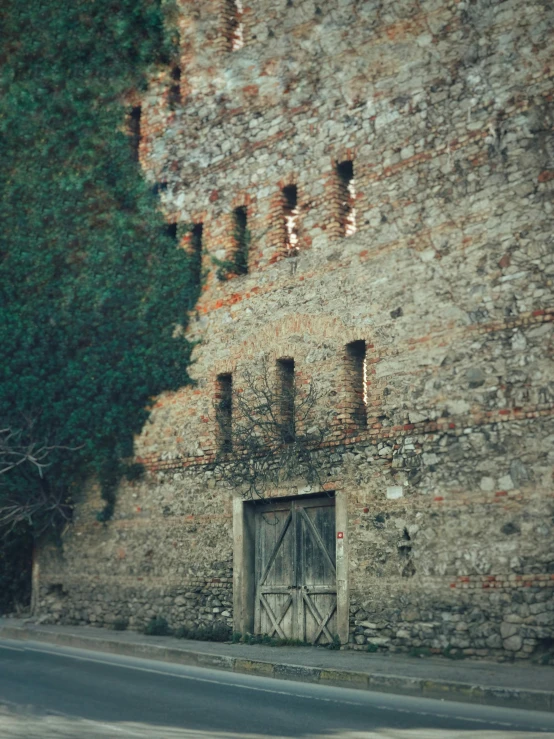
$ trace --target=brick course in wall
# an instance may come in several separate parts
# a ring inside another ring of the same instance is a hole
[[[197,342],[192,372],[197,384],[158,398],[150,421],[136,440],[136,457],[148,468],[144,480],[121,483],[113,521],[99,525],[94,514],[102,507],[94,486],[84,492],[61,548],[41,548],[39,610],[54,620],[106,624],[123,617],[138,629],[153,615],[164,615],[173,626],[233,622],[233,494],[218,478],[213,465],[219,444],[214,409],[218,374],[232,373],[234,386],[268,359],[293,358],[297,382],[318,384],[317,418],[330,431],[318,456],[326,490],[343,491],[348,507],[350,642],[352,648],[458,650],[468,655],[513,659],[540,654],[554,640],[553,314],[554,69],[552,65],[553,7],[544,1],[334,0],[243,3],[243,48],[231,51],[229,2],[180,0],[180,101],[170,69],[154,73],[149,91],[141,97],[141,164],[152,183],[166,183],[159,196],[169,223],[202,223],[204,286],[192,316],[188,335]],[[367,424],[354,423],[345,346],[356,341],[366,342]],[[230,258],[234,247],[233,210],[246,206],[250,235],[249,274],[218,280],[218,261]],[[349,160],[354,165],[356,233],[344,237],[344,201],[336,164]],[[282,189],[292,184],[298,188],[298,251],[286,249]],[[269,496],[301,494],[306,481],[293,480]]]

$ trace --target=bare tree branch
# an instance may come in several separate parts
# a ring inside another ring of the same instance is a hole
[[[24,428],[14,430],[8,426],[0,428],[0,529],[4,534],[8,534],[21,524],[30,525],[38,535],[57,522],[70,520],[71,514],[71,506],[69,502],[69,492],[65,487],[47,479],[46,472],[51,465],[53,452],[61,451],[74,452],[81,448],[50,444],[46,441],[38,440],[34,437],[34,420],[27,420]],[[17,474],[17,483],[13,484],[13,474]]]
[[[329,424],[318,423],[316,412],[319,396],[314,381],[299,388],[295,379],[288,385],[278,382],[278,378],[270,369],[268,359],[264,357],[258,374],[249,369],[243,371],[241,387],[233,387],[230,406],[223,409],[216,402],[215,413],[221,439],[227,442],[222,444],[216,458],[216,473],[229,487],[239,489],[244,497],[250,499],[263,498],[269,488],[277,488],[287,480],[302,478],[308,485],[321,486],[320,468],[314,456],[329,432]],[[232,413],[232,432],[229,440],[229,418]]]

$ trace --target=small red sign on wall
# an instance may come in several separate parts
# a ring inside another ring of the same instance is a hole
[[[337,539],[343,539],[344,537],[344,533],[342,532],[338,532],[337,535]]]

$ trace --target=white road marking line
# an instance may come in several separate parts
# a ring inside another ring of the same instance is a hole
[[[450,720],[454,719],[462,721],[512,728],[518,728],[518,724],[496,721],[492,721],[485,719],[467,717],[456,715],[441,714],[437,713],[398,708],[393,708],[380,705],[376,707],[385,711],[391,711],[405,713],[412,715],[431,716],[435,718],[442,718]],[[520,729],[526,731],[534,731],[542,733],[551,732],[551,730],[536,726],[534,727],[527,727]]]
[[[108,724],[89,720],[85,720],[94,728],[100,727],[108,729],[112,731],[117,731],[124,734],[131,736],[140,737],[145,735],[142,733],[138,733],[134,731],[127,729],[122,728],[112,724]]]
[[[75,660],[101,664],[112,667],[116,667],[181,679],[206,683],[235,688],[286,696],[307,700],[365,707],[365,704],[359,702],[302,695],[296,693],[269,689],[199,677],[163,671],[105,660],[95,659],[79,655],[75,655],[33,647],[26,647],[22,649],[13,648],[17,651],[28,651],[46,654],[53,656],[70,658]],[[454,716],[432,712],[428,712],[378,705],[375,707],[382,710],[425,716],[431,716],[450,720],[455,719],[488,725],[514,728],[518,725],[484,719]],[[543,727],[525,727],[525,731],[534,731],[545,732],[550,730]]]
[[[0,648],[5,649],[11,651],[15,651],[20,652],[25,651],[23,648],[7,646],[2,644],[0,644]]]

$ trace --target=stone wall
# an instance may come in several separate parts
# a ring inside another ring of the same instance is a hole
[[[162,614],[173,624],[232,623],[232,496],[213,472],[217,440],[214,406],[217,375],[230,372],[239,388],[245,371],[260,368],[262,358],[294,357],[297,383],[318,383],[318,417],[331,431],[321,456],[322,488],[347,494],[351,644],[357,648],[458,650],[473,656],[526,657],[552,647],[554,621],[552,317],[552,192],[554,173],[551,39],[554,11],[547,2],[477,0],[473,2],[297,0],[292,4],[260,1],[244,8],[244,48],[230,52],[225,2],[181,2],[181,92],[176,105],[169,70],[159,70],[142,102],[140,157],[148,178],[160,185],[161,204],[169,222],[202,223],[204,288],[191,320],[190,337],[198,340],[192,372],[197,384],[158,399],[150,421],[136,441],[136,455],[148,467],[145,479],[121,485],[113,522],[98,524],[94,513],[101,507],[94,490],[84,491],[73,525],[65,532],[62,549],[42,548],[40,610],[62,620],[108,624],[123,615],[139,628],[154,614]],[[364,340],[367,360],[366,426],[352,424],[346,343]],[[236,249],[232,210],[246,206],[251,237],[248,274],[219,281],[218,266]],[[344,237],[336,162],[353,161],[357,233]],[[283,187],[294,184],[298,194],[298,254],[284,249]],[[302,493],[306,481],[292,480],[287,488],[268,495]],[[189,236],[182,235],[182,248],[191,248]]]

